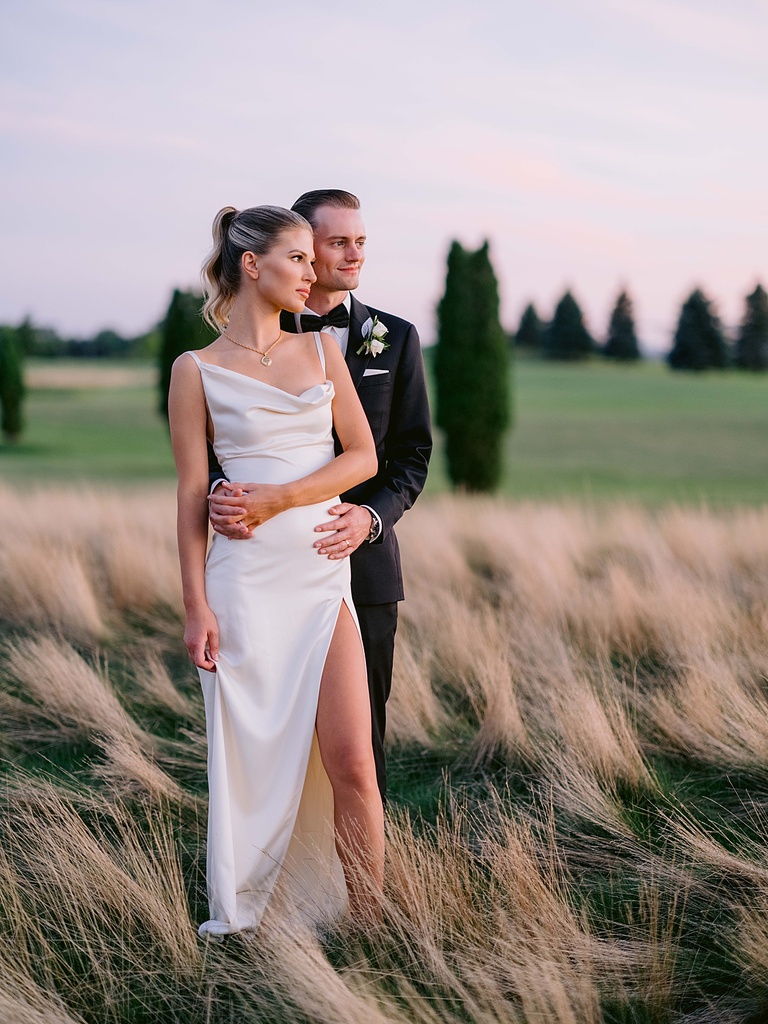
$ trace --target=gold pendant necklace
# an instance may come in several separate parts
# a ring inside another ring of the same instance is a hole
[[[261,351],[253,346],[249,346],[242,343],[231,337],[226,327],[222,333],[228,340],[242,348],[255,352],[261,356],[261,363],[267,367],[271,365],[272,360],[269,356],[269,352],[276,346],[283,336],[282,329],[276,340],[270,345],[266,351]]]

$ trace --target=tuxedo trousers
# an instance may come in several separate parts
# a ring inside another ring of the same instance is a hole
[[[386,800],[387,781],[384,742],[386,727],[386,703],[391,692],[395,639],[398,617],[398,602],[367,605],[355,604],[366,660],[371,708],[372,726],[372,740],[378,784],[382,800]]]

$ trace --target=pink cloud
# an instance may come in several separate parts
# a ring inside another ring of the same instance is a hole
[[[725,55],[742,60],[758,60],[764,63],[768,42],[768,22],[761,26],[757,19],[741,19],[735,5],[731,4],[725,14],[705,10],[701,4],[694,6],[662,0],[601,0],[601,6],[605,4],[612,9],[642,22],[672,41],[718,55]],[[760,4],[764,14],[766,5]]]

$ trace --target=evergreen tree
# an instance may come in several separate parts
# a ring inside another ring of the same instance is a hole
[[[487,242],[476,252],[468,253],[455,241],[449,253],[445,292],[438,306],[438,342],[435,355],[435,369],[437,388],[437,423],[445,432],[447,469],[454,485],[472,491],[492,491],[498,486],[503,468],[503,437],[511,421],[508,343],[499,319],[498,286],[489,255]]]
[[[728,347],[718,318],[712,308],[712,304],[700,289],[695,289],[682,305],[672,348],[668,356],[669,366],[674,369],[701,370],[727,367],[729,360]]]
[[[632,301],[624,289],[618,297],[610,319],[608,334],[605,345],[601,351],[604,356],[618,360],[629,361],[639,360],[641,356],[636,335],[635,328]]]
[[[768,370],[768,294],[759,283],[754,291],[746,298],[746,310],[736,343],[735,358],[736,365],[741,368],[756,371]]]
[[[537,313],[533,304],[529,302],[523,313],[514,340],[517,347],[537,354],[541,351],[543,342],[544,326]]]
[[[200,315],[204,298],[201,295],[176,289],[173,293],[165,318],[160,327],[161,340],[159,358],[160,375],[159,390],[159,412],[167,418],[168,412],[168,395],[172,365],[177,357],[185,351],[199,349],[210,343],[217,336]]]
[[[2,327],[0,331],[0,428],[7,442],[12,443],[18,440],[23,428],[23,403],[25,395],[22,355],[19,343],[17,330],[11,327]]]
[[[37,354],[38,343],[37,332],[32,323],[30,317],[26,316],[17,329],[17,341],[22,357],[22,358]]]
[[[90,342],[91,350],[93,357],[124,357],[129,353],[131,341],[111,329],[105,329],[98,332]]]
[[[437,306],[437,341],[434,358],[434,368],[437,388],[435,417],[437,425],[445,432],[452,430],[455,420],[467,418],[466,393],[463,387],[464,369],[472,355],[472,329],[469,319],[469,302],[468,254],[458,242],[454,240],[449,251],[444,295]]]
[[[554,316],[545,333],[544,340],[544,353],[547,358],[558,360],[577,360],[587,358],[594,350],[594,341],[583,323],[583,315],[578,304],[570,291],[566,291],[556,307]]]

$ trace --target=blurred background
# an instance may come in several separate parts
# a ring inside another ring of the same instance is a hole
[[[441,323],[435,309],[446,294],[446,257],[454,239],[470,253],[489,240],[487,257],[498,288],[495,309],[509,363],[496,490],[516,497],[635,497],[647,501],[763,502],[768,496],[768,313],[762,285],[768,281],[766,97],[768,6],[763,0],[688,3],[630,0],[524,3],[395,2],[338,13],[300,0],[284,8],[235,0],[186,2],[41,0],[5,6],[1,69],[0,390],[5,398],[0,480],[21,487],[51,480],[140,483],[174,477],[157,383],[163,347],[203,345],[192,301],[214,214],[222,205],[283,204],[312,187],[342,187],[360,195],[369,235],[368,259],[358,297],[417,323],[431,372]],[[432,492],[457,482],[439,447],[430,481]]]

